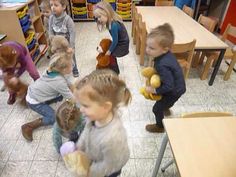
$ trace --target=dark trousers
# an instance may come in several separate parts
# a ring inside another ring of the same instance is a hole
[[[104,176],[107,177],[116,177],[120,175],[121,174],[121,170],[117,171],[119,172],[115,172],[108,176]]]
[[[110,61],[109,68],[115,72],[119,75],[120,72],[119,67],[117,62],[117,58],[114,56],[110,55]]]
[[[155,116],[156,121],[156,125],[157,123],[158,127],[163,128],[163,124],[162,121],[164,118],[164,111],[168,109],[173,106],[175,102],[179,99],[181,95],[177,96],[171,95],[162,95],[162,99],[156,102],[154,105],[152,110]]]

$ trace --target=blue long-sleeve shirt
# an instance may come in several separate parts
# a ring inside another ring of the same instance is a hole
[[[160,75],[161,81],[161,85],[160,87],[156,89],[156,93],[159,94],[163,95],[167,94],[176,95],[176,96],[181,95],[186,92],[186,87],[182,69],[178,63],[175,57],[171,52],[168,52],[154,59],[154,67],[159,75]]]

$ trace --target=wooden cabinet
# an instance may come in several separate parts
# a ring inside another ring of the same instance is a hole
[[[87,20],[94,20],[93,17],[93,6],[101,0],[70,0],[71,10],[72,17],[74,21]],[[111,5],[116,12],[124,19],[122,20],[131,20],[131,10],[132,0],[107,0]]]
[[[0,33],[3,33],[7,35],[5,41],[16,41],[20,43],[27,48],[34,62],[36,63],[40,58],[47,50],[48,46],[44,27],[42,21],[41,14],[39,9],[38,2],[37,0],[29,0],[28,2],[21,5],[16,6],[12,7],[4,7],[4,6],[0,8]]]

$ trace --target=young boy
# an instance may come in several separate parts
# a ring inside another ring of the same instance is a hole
[[[153,133],[159,133],[164,132],[164,128],[162,122],[164,115],[168,113],[170,107],[172,107],[177,100],[181,97],[181,95],[185,93],[186,89],[185,82],[182,70],[175,57],[170,50],[174,42],[174,34],[172,28],[169,24],[166,23],[162,25],[155,28],[148,34],[146,48],[146,52],[149,56],[154,58],[154,67],[160,76],[161,80],[161,85],[159,88],[155,89],[151,87],[147,87],[146,90],[147,92],[162,95],[162,99],[156,102],[153,107],[153,111],[156,120],[156,124],[150,124],[146,125],[146,131]]]

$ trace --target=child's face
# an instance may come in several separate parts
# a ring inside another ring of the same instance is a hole
[[[97,23],[104,25],[106,25],[106,24],[108,20],[108,18],[104,11],[98,8],[98,10],[97,8],[94,12],[94,16],[97,21]]]
[[[53,15],[54,13],[56,16],[60,16],[64,11],[66,7],[62,6],[62,4],[57,0],[50,0],[50,4]]]
[[[87,90],[92,89],[91,86],[86,86],[80,89],[75,91],[75,96],[78,101],[80,105],[80,109],[81,113],[87,117],[92,121],[96,121],[101,122],[105,120],[108,116],[111,111],[111,107],[107,106],[107,103],[99,103],[96,101],[91,100],[86,94]],[[86,89],[86,93],[85,91]]]
[[[155,38],[147,38],[146,47],[146,51],[147,55],[153,57],[157,57],[167,52],[168,50],[168,48],[164,48],[161,46],[159,44],[158,40]]]

